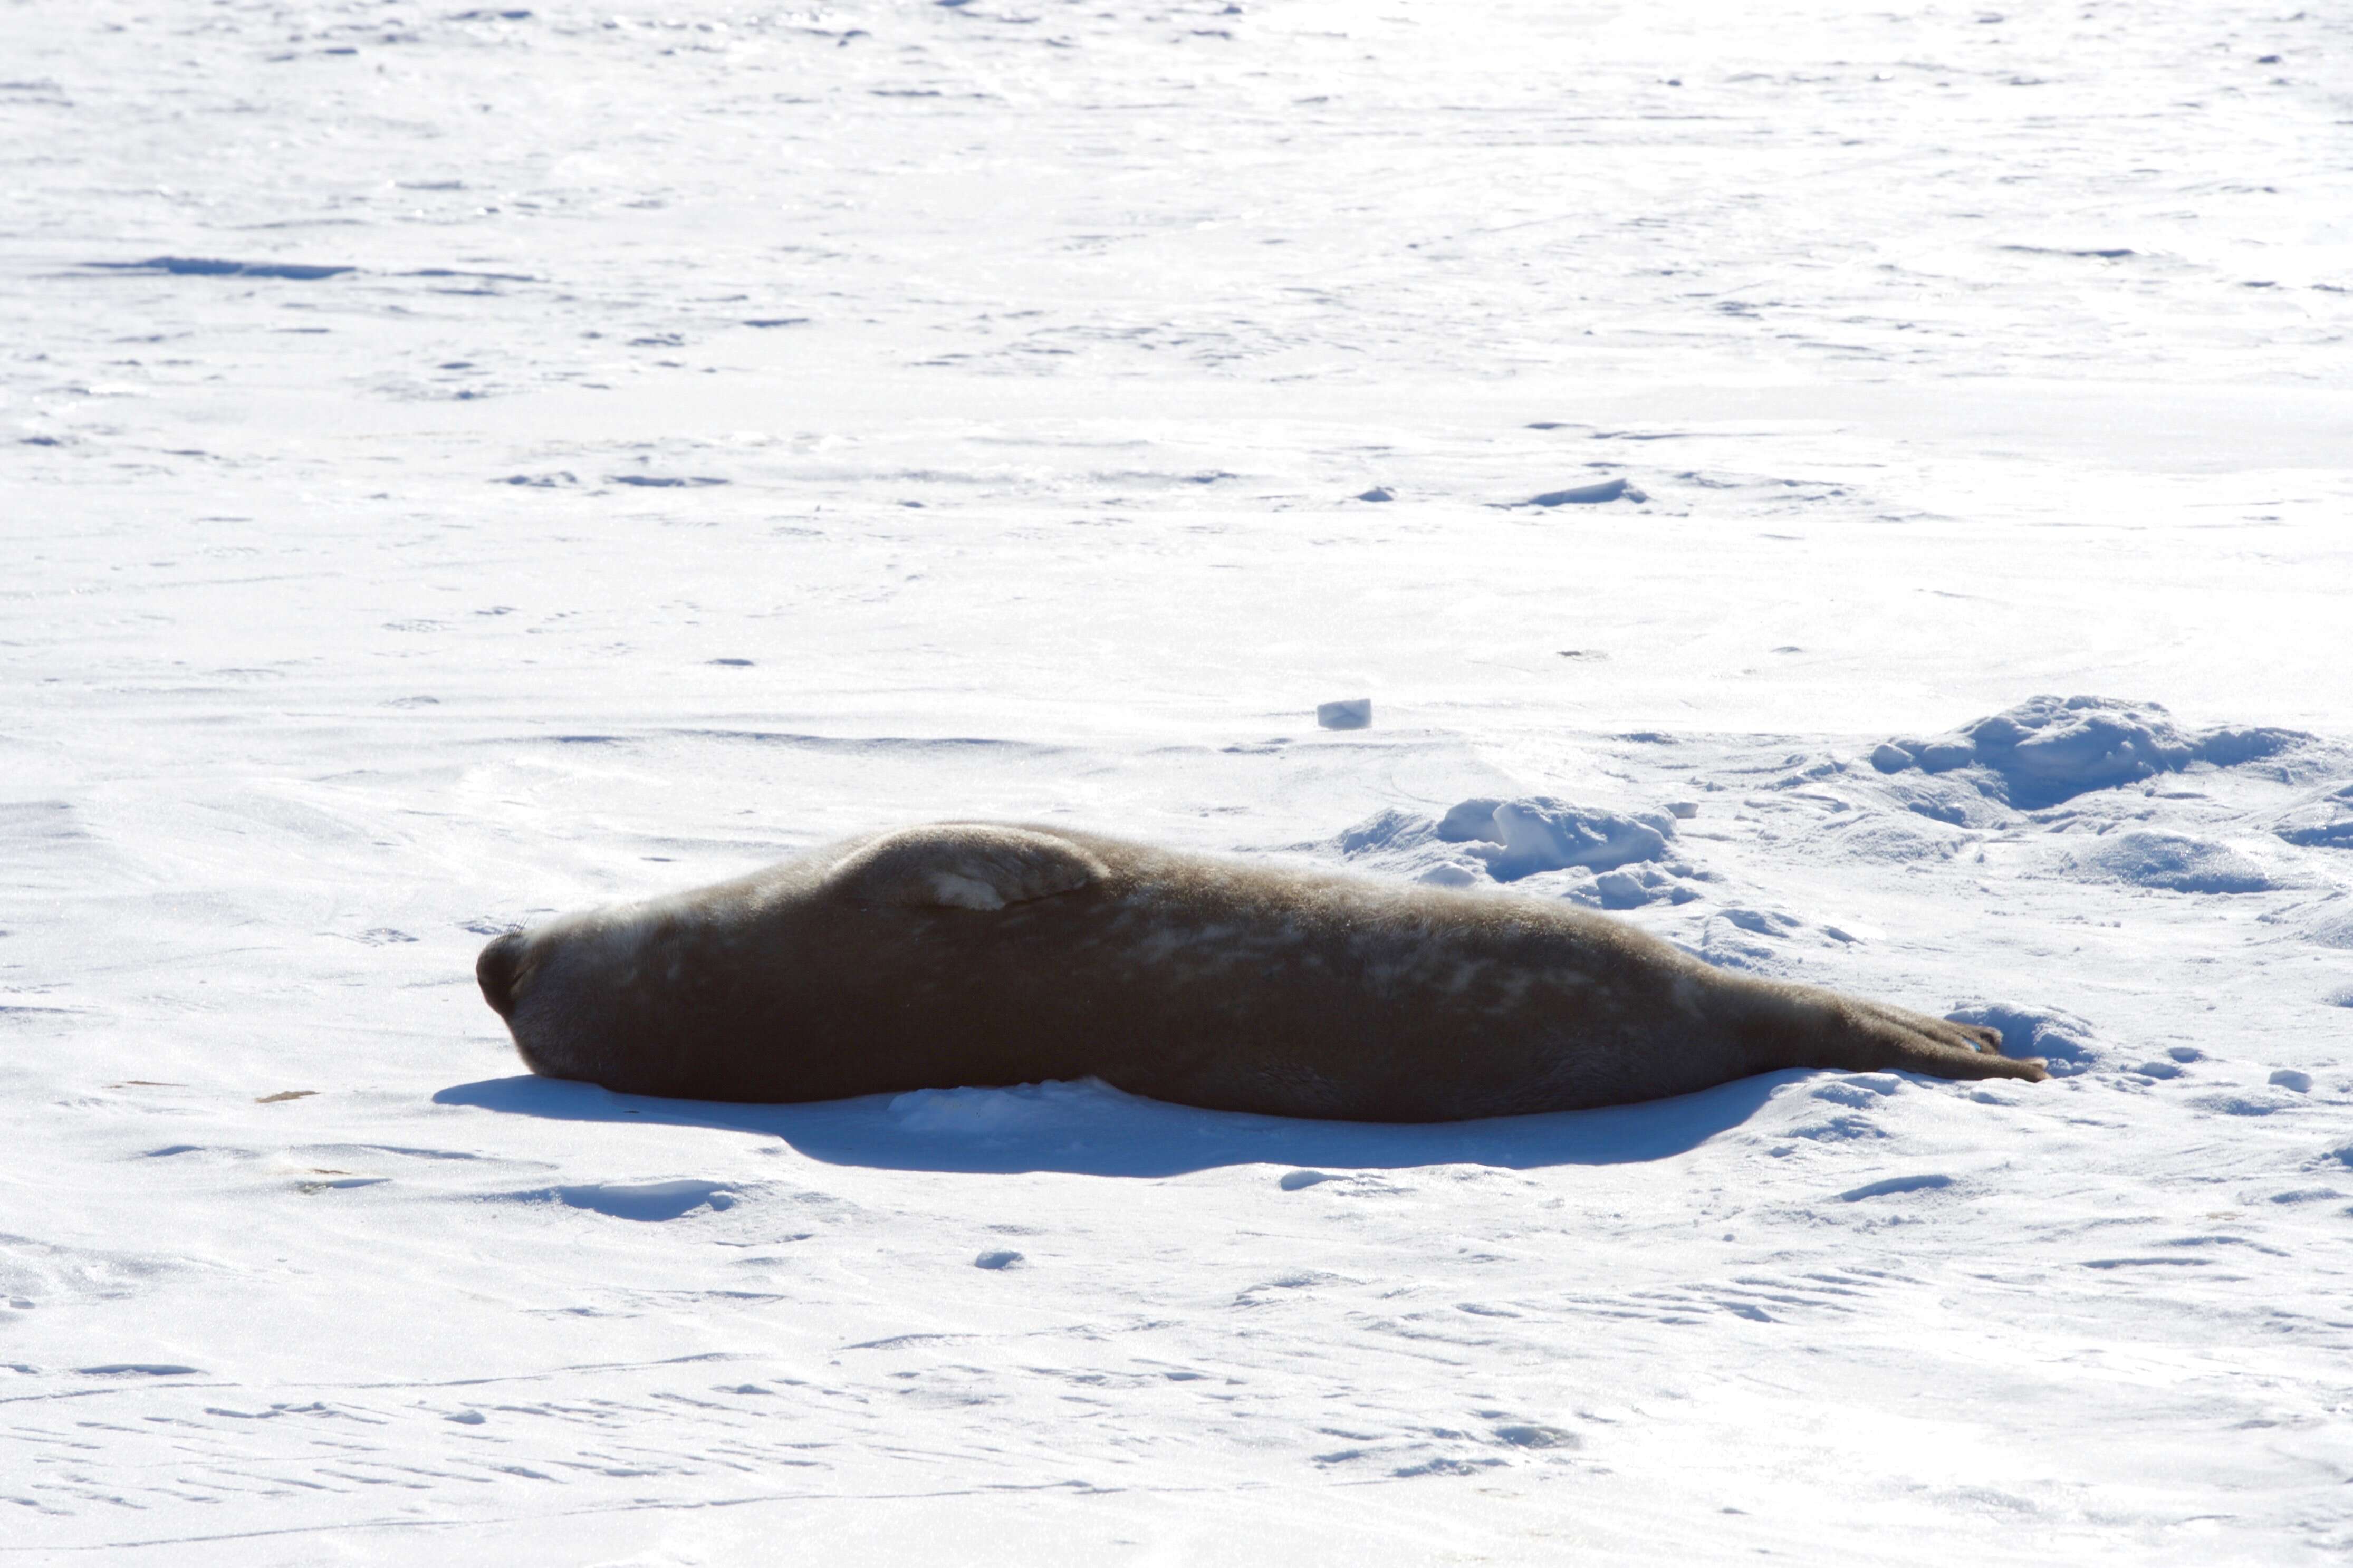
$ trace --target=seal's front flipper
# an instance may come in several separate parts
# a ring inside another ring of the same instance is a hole
[[[977,824],[929,826],[891,832],[857,850],[835,868],[827,879],[853,900],[870,904],[996,910],[1011,904],[1081,890],[1108,875],[1106,868],[1091,854],[1066,840],[1032,829]]]

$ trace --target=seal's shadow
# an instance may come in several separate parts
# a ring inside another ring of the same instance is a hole
[[[1155,1178],[1241,1163],[1387,1169],[1460,1163],[1511,1169],[1646,1162],[1682,1153],[1743,1122],[1800,1071],[1786,1071],[1740,1079],[1686,1096],[1618,1108],[1436,1124],[1383,1124],[1300,1120],[1208,1110],[1133,1097],[1095,1080],[1043,1083],[1008,1089],[955,1089],[807,1104],[745,1104],[629,1096],[578,1082],[520,1075],[453,1086],[434,1094],[434,1102],[555,1120],[708,1127],[775,1137],[810,1159],[839,1165],[975,1173],[1050,1173]]]

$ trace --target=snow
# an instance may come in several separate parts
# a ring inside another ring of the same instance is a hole
[[[2267,890],[2276,886],[2253,860],[2227,847],[2176,833],[2124,830],[2105,837],[2068,860],[2070,874],[2189,893],[2245,893]]]
[[[1543,493],[1530,499],[1526,505],[1547,508],[1564,505],[1591,505],[1624,499],[1639,503],[1647,501],[1648,496],[1621,477],[1591,484]]]
[[[1482,796],[1457,803],[1434,818],[1388,807],[1340,833],[1330,845],[1347,862],[1453,887],[1514,882],[1543,873],[1584,868],[1603,874],[1582,883],[1548,883],[1552,890],[1591,900],[1593,889],[1619,886],[1666,888],[1669,879],[1644,867],[1645,883],[1615,869],[1631,863],[1661,860],[1667,853],[1676,817],[1664,809],[1630,816],[1546,796],[1504,800]],[[1696,874],[1679,861],[1670,868],[1684,875]]]
[[[2236,1],[1833,11],[1816,5],[920,4],[441,11],[342,0],[90,5],[0,11],[0,522],[9,544],[0,713],[0,1561],[611,1563],[1694,1561],[2323,1563],[2352,1548],[2353,567],[2344,16]],[[1388,1129],[1215,1115],[1074,1082],[786,1108],[656,1101],[527,1077],[471,981],[473,953],[508,923],[716,880],[846,833],[951,816],[1066,823],[1215,853],[1601,905],[1713,961],[1990,1024],[2059,1075],[2041,1086],[1779,1073],[1672,1102],[1500,1123]],[[1320,728],[1335,697],[1377,704],[1377,728]]]
[[[2136,783],[2203,761],[2224,766],[2271,756],[2312,738],[2293,731],[2214,729],[2200,734],[2183,734],[2158,703],[2133,704],[2092,697],[2041,696],[1937,741],[1884,742],[1871,753],[1873,766],[1890,774],[1916,767],[1933,774],[1957,772],[1993,798],[2024,808],[2052,806],[2088,791]]]

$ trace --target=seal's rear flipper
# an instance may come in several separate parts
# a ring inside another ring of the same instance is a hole
[[[995,910],[1012,904],[1082,889],[1104,879],[1108,870],[1096,858],[1069,841],[1035,830],[991,825],[934,825],[890,833],[860,848],[833,868],[827,881],[862,903]]]

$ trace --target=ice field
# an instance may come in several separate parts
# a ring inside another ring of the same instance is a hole
[[[863,0],[817,8],[15,1],[0,16],[0,1564],[1739,1562],[2337,1563],[2353,1545],[2353,22],[2343,6],[2100,0],[1949,5]],[[950,815],[1063,823],[1204,851],[1602,907],[1716,963],[1991,1024],[2056,1072],[2042,1085],[1788,1072],[1618,1110],[1418,1128],[1288,1121],[1159,1105],[1086,1081],[771,1108],[640,1100],[527,1075],[471,975],[486,936],[557,911],[717,880],[846,833]],[[1370,728],[1319,729],[1318,704],[1363,697]],[[1640,851],[1597,867],[1570,823]]]

